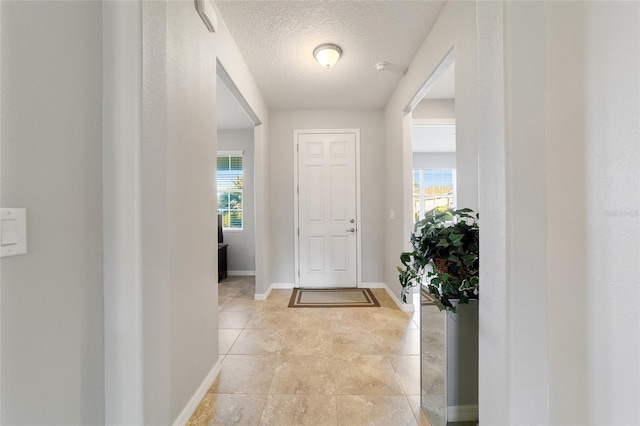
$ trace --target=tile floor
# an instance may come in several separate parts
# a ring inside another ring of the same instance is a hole
[[[251,277],[230,277],[219,283],[219,344],[222,363],[220,374],[190,419],[190,425],[430,425],[419,409],[420,378],[419,371],[419,319],[416,314],[401,312],[384,290],[373,290],[381,308],[287,308],[291,290],[274,290],[266,301],[254,301],[254,283]]]

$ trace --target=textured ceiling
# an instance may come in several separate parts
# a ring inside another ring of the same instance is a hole
[[[427,0],[401,1],[256,1],[241,0],[226,1],[216,1],[221,14],[243,55],[269,106],[274,109],[383,108],[442,9],[444,2]],[[330,69],[323,69],[312,56],[313,49],[321,43],[336,43],[343,49],[343,57]],[[375,71],[374,64],[383,61],[390,63],[389,70],[382,72]]]

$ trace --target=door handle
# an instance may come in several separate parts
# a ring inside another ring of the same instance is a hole
[[[353,228],[349,228],[351,229],[347,229],[347,232],[355,232],[355,229]]]

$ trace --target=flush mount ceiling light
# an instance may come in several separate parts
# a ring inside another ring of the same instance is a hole
[[[323,67],[328,68],[332,66],[337,62],[341,55],[342,51],[340,47],[334,44],[322,44],[314,49],[313,55],[316,59]]]

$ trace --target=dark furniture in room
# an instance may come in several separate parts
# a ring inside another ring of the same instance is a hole
[[[219,281],[227,277],[227,250],[228,244],[224,243],[218,243],[218,279]]]
[[[218,214],[217,218],[218,238],[218,281],[222,280],[222,279],[227,277],[227,250],[228,244],[224,244],[223,227],[223,215]]]

